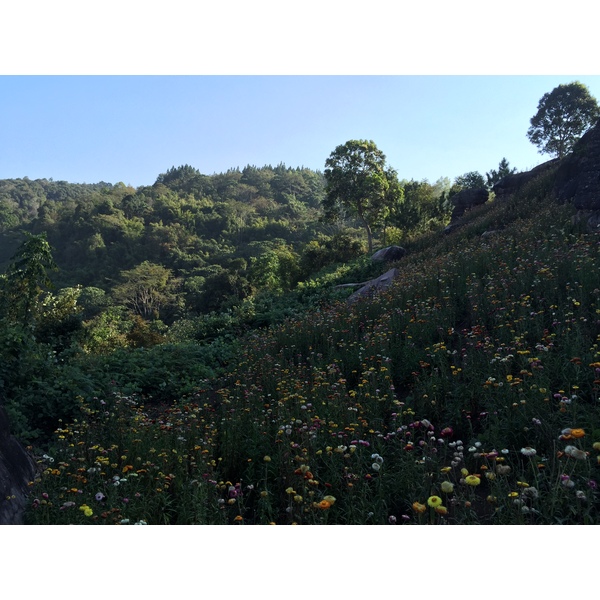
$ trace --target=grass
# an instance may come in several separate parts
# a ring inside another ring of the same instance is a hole
[[[541,179],[510,203],[498,202],[480,207],[466,216],[464,225],[451,235],[427,234],[397,266],[401,272],[394,286],[378,297],[349,306],[342,300],[243,338],[242,349],[222,379],[198,381],[195,391],[160,408],[142,397],[117,390],[110,397],[80,399],[81,418],[58,429],[53,449],[39,459],[41,475],[32,485],[32,502],[26,516],[29,523],[144,524],[598,524],[600,345],[600,233],[584,233],[571,224],[571,209],[545,200],[547,182]],[[500,229],[496,235],[482,239],[481,232]]]

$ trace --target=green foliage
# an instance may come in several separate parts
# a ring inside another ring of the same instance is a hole
[[[476,171],[471,171],[473,172],[468,172],[460,176],[456,177],[453,187],[455,191],[459,191],[462,189],[470,189],[485,188],[486,184],[485,180],[481,174]]]
[[[121,303],[129,308],[135,313],[147,319],[158,319],[161,311],[166,307],[177,305],[177,295],[176,290],[178,283],[174,278],[170,270],[149,261],[145,261],[133,269],[121,272],[122,283],[113,288],[113,295],[116,301]]]
[[[346,212],[358,218],[367,233],[369,253],[373,248],[373,228],[383,223],[392,208],[402,197],[402,190],[397,179],[397,173],[392,169],[386,167],[384,154],[378,149],[373,141],[361,140],[351,140],[337,147],[326,161],[324,174],[327,184],[323,206],[326,218],[338,218]]]
[[[540,153],[548,154],[561,159],[572,150],[573,146],[585,131],[596,123],[600,116],[600,107],[585,85],[576,81],[571,83],[559,85],[540,99],[537,112],[530,120],[530,127],[527,132],[528,139],[538,148]]]

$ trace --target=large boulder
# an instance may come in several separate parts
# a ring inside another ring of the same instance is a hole
[[[377,278],[364,283],[364,285],[350,296],[347,301],[351,303],[361,299],[371,297],[385,289],[389,288],[393,282],[394,278],[398,275],[399,271],[397,268],[393,268]]]
[[[2,405],[0,405],[0,525],[22,524],[28,495],[29,482],[33,480],[36,474],[36,465],[33,459],[22,446],[10,433],[7,413]]]
[[[462,190],[454,195],[450,199],[454,206],[450,221],[453,222],[460,218],[466,211],[476,206],[483,204],[489,200],[489,193],[487,189],[483,188],[471,188]]]
[[[407,251],[403,248],[398,246],[391,246],[381,249],[374,253],[371,257],[371,261],[376,262],[391,262],[399,260],[404,257]]]
[[[559,159],[552,159],[541,164],[529,171],[511,174],[503,178],[494,185],[492,189],[495,195],[495,200],[504,200],[514,195],[528,183],[540,175],[557,165]]]
[[[571,154],[564,159],[557,170],[554,188],[554,193],[559,201],[572,203],[580,211],[600,211],[600,120],[596,125],[585,133],[575,145]]]

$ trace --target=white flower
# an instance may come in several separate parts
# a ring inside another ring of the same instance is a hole
[[[376,462],[372,464],[371,467],[375,472],[378,472],[380,470],[381,466],[379,463]]]
[[[536,455],[536,451],[534,448],[530,447],[523,447],[525,448],[521,448],[521,453],[525,456],[531,457]]]
[[[587,458],[587,454],[583,451],[573,446],[570,445],[565,447],[565,452],[568,456],[577,460],[584,460]]]

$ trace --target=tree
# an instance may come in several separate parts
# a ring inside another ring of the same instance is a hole
[[[455,178],[455,186],[461,189],[476,189],[485,187],[485,181],[482,175],[477,171],[473,171],[464,174]]]
[[[489,172],[486,173],[487,187],[490,189],[498,182],[505,177],[516,172],[518,170],[515,168],[509,168],[509,162],[504,158],[500,161],[498,170],[493,169]]]
[[[326,196],[322,202],[326,218],[340,217],[345,210],[358,218],[367,233],[369,253],[373,248],[373,228],[383,222],[390,210],[402,197],[402,189],[399,184],[396,172],[385,164],[386,157],[377,147],[373,141],[361,140],[351,140],[337,147],[326,161],[324,174],[326,182]]]
[[[14,256],[3,281],[4,292],[3,299],[6,304],[5,310],[15,321],[19,321],[25,324],[31,319],[35,320],[39,306],[39,298],[42,293],[53,287],[47,271],[57,269],[45,232],[38,235],[26,234],[27,238],[19,247]]]
[[[562,158],[572,150],[574,144],[589,127],[593,126],[600,117],[600,108],[596,100],[590,93],[587,87],[576,81],[569,84],[562,84],[543,96],[539,102],[537,112],[530,120],[531,125],[527,132],[528,139],[538,147],[540,153]]]
[[[175,290],[177,283],[170,270],[160,265],[145,261],[132,269],[121,272],[122,283],[113,288],[113,295],[117,301],[127,306],[135,313],[147,319],[158,318],[160,309],[166,305],[175,304],[178,298]]]

